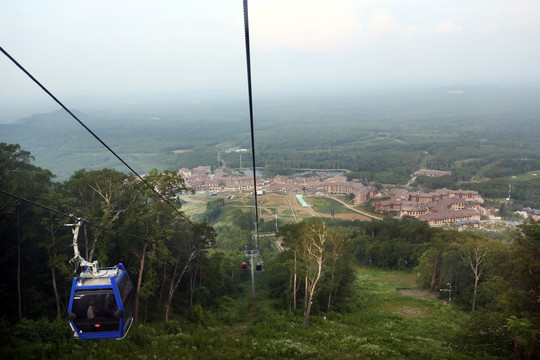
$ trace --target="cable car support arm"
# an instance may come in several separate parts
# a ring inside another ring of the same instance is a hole
[[[73,242],[74,256],[69,262],[74,264],[76,270],[80,267],[86,267],[86,271],[82,271],[87,273],[90,269],[92,276],[98,276],[98,269],[99,271],[98,261],[89,262],[82,257],[79,250],[78,245],[78,240],[79,228],[84,224],[85,220],[81,218],[77,218],[73,217],[74,223],[70,224],[64,224],[64,226],[68,226],[72,227],[73,238]]]

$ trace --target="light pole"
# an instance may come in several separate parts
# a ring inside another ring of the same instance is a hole
[[[451,297],[452,287],[450,283],[447,283],[446,285],[448,289],[440,289],[440,292],[448,292],[448,300],[447,304],[449,305],[451,302]]]

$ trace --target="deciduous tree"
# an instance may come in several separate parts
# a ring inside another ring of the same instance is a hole
[[[302,245],[305,250],[304,261],[304,265],[306,270],[305,279],[306,296],[304,306],[304,317],[303,326],[307,327],[311,311],[313,298],[315,293],[318,289],[318,285],[323,273],[323,268],[326,258],[326,248],[329,238],[328,227],[324,221],[315,221],[306,224],[302,240]],[[330,237],[337,236],[333,232]]]

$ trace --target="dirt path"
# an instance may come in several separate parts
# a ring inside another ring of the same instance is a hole
[[[407,290],[401,290],[399,291],[402,295],[414,297],[419,298],[429,298],[438,299],[440,294],[426,290],[409,289]]]

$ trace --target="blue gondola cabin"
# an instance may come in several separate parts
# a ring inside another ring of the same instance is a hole
[[[119,264],[112,268],[105,268],[99,269],[97,275],[91,271],[84,271],[80,276],[73,279],[70,301],[68,309],[68,316],[75,338],[82,339],[123,338],[127,333],[133,320],[134,287],[123,265]]]

